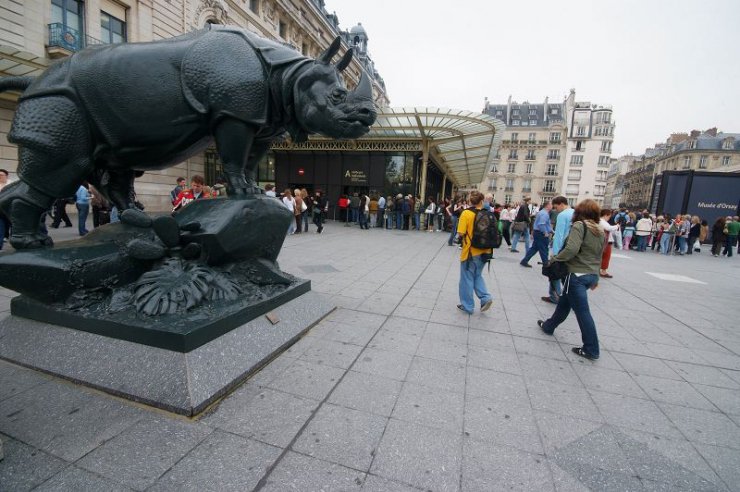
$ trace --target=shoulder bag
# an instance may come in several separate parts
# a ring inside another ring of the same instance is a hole
[[[542,275],[547,277],[551,281],[564,279],[569,273],[568,267],[566,263],[561,261],[553,261],[551,260],[542,266]],[[587,227],[584,221],[581,221],[583,228],[583,233],[582,244],[585,240]],[[567,245],[569,235],[565,240],[561,249],[561,251],[565,249]]]

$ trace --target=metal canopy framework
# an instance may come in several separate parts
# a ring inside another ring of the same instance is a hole
[[[435,163],[447,175],[447,179],[459,186],[478,185],[492,168],[493,159],[503,136],[505,124],[501,121],[487,115],[468,111],[430,107],[413,107],[411,108],[380,108],[376,121],[369,133],[360,140],[385,140],[406,139],[421,140],[423,146],[434,158]]]

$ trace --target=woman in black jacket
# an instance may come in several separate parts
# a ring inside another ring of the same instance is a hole
[[[716,220],[713,226],[712,231],[712,239],[713,243],[712,250],[712,254],[714,257],[718,257],[722,247],[726,241],[726,237],[724,232],[726,217],[721,217]]]
[[[699,239],[701,232],[701,225],[700,220],[698,216],[693,216],[691,219],[691,226],[689,231],[688,242],[688,250],[687,254],[692,254],[694,250],[694,246]]]

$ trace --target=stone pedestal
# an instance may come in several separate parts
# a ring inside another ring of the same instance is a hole
[[[197,414],[245,380],[294,343],[314,325],[335,308],[327,298],[314,292],[307,292],[267,313],[280,321],[274,325],[264,315],[252,320],[188,352],[171,350],[12,316],[0,322],[0,358],[45,372],[119,396],[180,414],[191,416]]]

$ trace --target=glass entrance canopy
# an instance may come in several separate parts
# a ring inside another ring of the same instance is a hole
[[[477,185],[482,182],[492,167],[493,160],[504,133],[505,123],[490,116],[469,111],[431,107],[415,107],[395,108],[387,107],[379,109],[377,119],[369,133],[359,140],[418,140],[422,142],[422,148],[427,148],[431,157],[452,182],[459,186]]]

